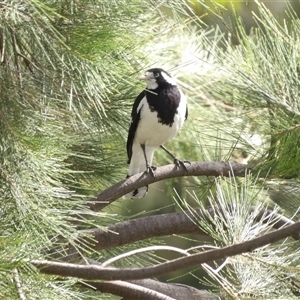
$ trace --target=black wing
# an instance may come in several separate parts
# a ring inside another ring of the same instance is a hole
[[[131,122],[128,134],[127,142],[127,146],[128,164],[129,164],[131,159],[132,153],[132,147],[135,134],[140,118],[140,109],[138,112],[138,107],[141,101],[146,95],[145,91],[142,91],[138,96],[134,102],[131,114]]]

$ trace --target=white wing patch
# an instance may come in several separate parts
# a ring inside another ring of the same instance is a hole
[[[137,113],[139,113],[139,112],[142,108],[145,103],[147,103],[146,98],[147,97],[143,97],[143,98],[140,102],[137,108]]]

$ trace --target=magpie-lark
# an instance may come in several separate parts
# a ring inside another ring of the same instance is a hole
[[[159,68],[153,68],[145,72],[147,73],[137,78],[146,82],[147,88],[140,93],[134,102],[131,115],[132,118],[127,141],[127,149],[129,168],[127,178],[142,171],[150,172],[154,177],[153,169],[156,169],[151,166],[155,149],[159,147],[163,149],[174,159],[174,163],[179,167],[181,166],[185,168],[184,161],[178,159],[162,145],[174,137],[183,125],[188,116],[187,101],[185,96],[178,87],[174,78],[167,72]],[[122,197],[126,199],[133,198],[141,198],[145,196],[148,190],[148,185],[135,190]]]

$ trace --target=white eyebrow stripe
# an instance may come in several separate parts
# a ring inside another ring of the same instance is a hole
[[[172,85],[176,85],[176,80],[173,78],[169,76],[169,75],[162,71],[161,74],[162,76],[166,81],[167,82]]]

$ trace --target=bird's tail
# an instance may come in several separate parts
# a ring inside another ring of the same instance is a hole
[[[148,190],[148,185],[137,189],[136,189],[133,191],[123,196],[123,199],[127,199],[142,198],[147,194]]]

